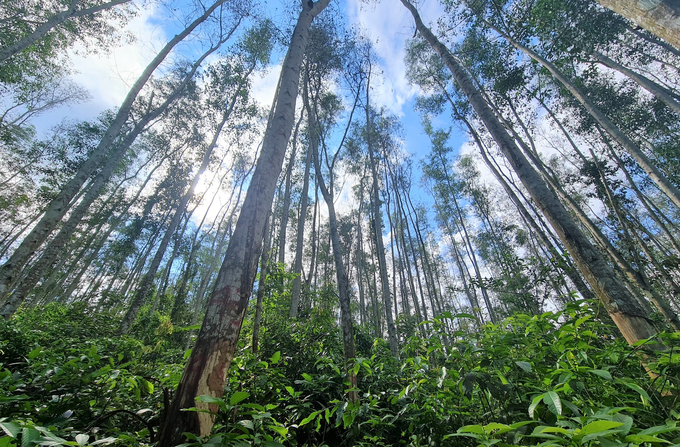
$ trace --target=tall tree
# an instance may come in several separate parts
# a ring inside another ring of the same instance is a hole
[[[195,401],[198,396],[222,397],[227,373],[236,348],[240,330],[252,289],[266,224],[271,210],[277,178],[281,171],[287,145],[293,126],[300,71],[312,21],[328,4],[330,0],[322,0],[315,3],[304,2],[291,38],[289,49],[284,60],[275,99],[275,106],[269,120],[263,141],[261,154],[251,180],[244,203],[206,310],[206,314],[194,348],[185,369],[170,407],[166,412],[159,438],[159,445],[175,445],[182,442],[182,433],[189,432],[204,436],[210,433],[214,422],[213,416],[206,412],[186,412],[181,410],[195,406],[199,409],[217,411],[217,405]]]

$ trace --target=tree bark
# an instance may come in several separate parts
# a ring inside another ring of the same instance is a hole
[[[677,0],[598,0],[598,3],[628,19],[660,38],[665,40],[676,48],[680,49],[680,5]]]

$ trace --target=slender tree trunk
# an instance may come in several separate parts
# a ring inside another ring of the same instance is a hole
[[[592,51],[592,55],[602,64],[619,72],[627,76],[656,97],[670,108],[677,113],[680,113],[680,103],[665,89],[653,81],[620,64],[601,53],[596,51]]]
[[[470,102],[473,108],[484,123],[505,156],[536,203],[541,209],[571,254],[603,305],[623,335],[630,344],[652,337],[656,332],[655,328],[639,305],[600,253],[590,242],[581,231],[563,206],[554,192],[550,190],[517,146],[474,85],[466,71],[454,56],[423,23],[415,7],[406,0],[401,0],[403,5],[410,11],[415,20],[417,29],[450,70],[456,82]]]
[[[304,115],[302,113],[295,127],[292,138],[292,148],[289,163],[286,171],[284,196],[279,235],[279,250],[278,263],[285,263],[286,243],[286,239],[289,215],[290,207],[291,183],[292,172],[295,165],[298,131]]]
[[[208,303],[204,321],[170,407],[167,411],[160,431],[158,444],[164,446],[176,445],[182,442],[182,433],[189,432],[204,436],[209,435],[215,419],[209,413],[180,411],[190,407],[217,412],[217,404],[207,404],[195,399],[200,396],[221,397],[224,392],[226,376],[236,348],[243,319],[251,293],[263,240],[265,226],[270,214],[277,180],[282,168],[286,147],[292,131],[301,65],[308,41],[309,29],[313,20],[328,4],[330,0],[320,0],[309,7],[305,1],[292,35],[290,46],[283,63],[276,95],[276,104],[265,133],[260,157],[252,177],[241,212],[232,236],[211,297]]]
[[[113,7],[122,4],[129,2],[131,0],[115,0],[90,7],[85,9],[77,10],[78,0],[72,0],[67,10],[55,14],[29,34],[12,44],[0,49],[0,62],[4,62],[5,60],[22,51],[34,44],[44,37],[53,28],[70,19],[91,15]]]
[[[380,200],[378,175],[372,140],[371,136],[373,131],[370,116],[369,98],[370,84],[370,73],[369,75],[366,87],[366,104],[365,106],[367,143],[373,182],[372,187],[372,200],[375,230],[375,240],[382,287],[382,293],[385,304],[385,310],[388,333],[388,338],[391,354],[398,359],[399,351],[398,344],[392,311],[392,308],[384,245],[382,235],[382,213],[380,205]]]
[[[605,116],[585,94],[553,64],[534,51],[516,41],[496,28],[493,28],[512,45],[523,52],[546,68],[568,90],[613,139],[619,143],[669,198],[680,209],[680,191],[654,164],[638,145],[617,127],[609,118]]]
[[[271,247],[271,233],[269,229],[271,218],[267,220],[264,231],[265,231],[265,239],[263,245],[263,249],[260,264],[260,273],[257,292],[255,314],[253,322],[252,347],[252,352],[257,353],[259,348],[260,330],[263,307],[263,301],[266,288],[266,282],[268,271],[269,254]]]
[[[294,264],[293,274],[296,275],[293,281],[291,293],[291,306],[289,312],[289,318],[297,318],[301,287],[302,255],[303,255],[304,235],[305,224],[307,212],[309,182],[311,159],[311,153],[309,148],[306,157],[304,174],[301,195],[300,212],[298,220],[295,257]]]
[[[201,62],[219,47],[228,37],[210,49],[200,57],[172,94],[155,110],[147,114],[130,135],[117,145],[116,142],[130,114],[134,102],[152,74],[174,47],[193,31],[196,27],[208,18],[225,0],[217,0],[209,9],[169,42],[145,69],[128,93],[112,122],[96,148],[80,166],[74,177],[68,182],[48,205],[40,220],[6,262],[0,268],[0,299],[9,292],[8,288],[33,254],[53,232],[64,216],[74,204],[73,200],[87,180],[103,165],[103,169],[93,182],[101,185],[89,190],[96,191],[104,185],[136,137],[142,130],[144,125],[162,113],[179,95],[193,77]],[[234,32],[240,23],[240,20],[230,32],[229,37]]]

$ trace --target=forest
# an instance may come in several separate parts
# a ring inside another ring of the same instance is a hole
[[[680,441],[680,8],[676,0],[302,0],[3,0],[0,13],[0,446],[451,446],[679,447]],[[118,80],[79,75],[115,59]]]

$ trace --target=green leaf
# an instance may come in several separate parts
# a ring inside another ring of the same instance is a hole
[[[303,419],[299,425],[299,427],[305,425],[310,422],[317,417],[318,414],[323,410],[319,410],[312,413],[310,415]]]
[[[484,435],[485,433],[484,429],[485,428],[480,425],[469,425],[461,427],[457,431],[457,433],[473,433],[480,434]]]
[[[532,366],[529,362],[523,361],[517,361],[514,363],[518,366],[523,370],[527,372],[531,372],[532,370]]]
[[[553,391],[549,391],[544,395],[543,401],[548,407],[550,411],[557,415],[561,415],[562,411],[562,404],[560,399],[557,393]]]
[[[278,351],[270,358],[270,362],[274,364],[278,363],[280,361],[281,357],[281,353],[282,352]]]
[[[285,437],[287,435],[288,431],[288,429],[281,426],[271,425],[267,427],[276,432],[280,435]]]
[[[252,431],[254,431],[254,424],[252,420],[240,420],[242,421],[238,421],[237,424],[242,426]]]
[[[12,438],[16,438],[18,434],[21,430],[21,428],[18,424],[11,422],[0,422],[0,427],[6,434]]]
[[[303,373],[302,376],[305,380],[311,382],[313,380],[311,376],[309,374],[305,373]]]
[[[36,429],[28,427],[24,427],[22,430],[22,444],[21,442],[22,447],[29,447],[33,446],[36,440],[40,438],[40,433]]]
[[[535,397],[529,407],[528,410],[529,417],[533,418],[535,410],[540,402],[544,398],[545,394],[542,394]]]
[[[654,436],[648,435],[635,434],[633,435],[629,435],[625,437],[625,441],[634,443],[639,444],[646,442],[651,442],[671,444],[668,440],[662,439]]]
[[[115,442],[119,439],[115,437],[106,437],[91,443],[90,445],[92,446],[99,445],[107,445]]]
[[[637,384],[630,381],[617,379],[615,383],[621,383],[633,390],[639,393],[642,401],[643,405],[648,406],[650,403],[650,397],[646,391]]]
[[[235,392],[231,397],[229,402],[232,406],[236,405],[240,402],[248,398],[251,395],[247,392],[238,391],[240,392]]]
[[[295,390],[290,386],[286,386],[285,388],[288,393],[292,396],[295,397]]]
[[[589,372],[607,380],[613,380],[612,376],[611,375],[608,371],[604,370],[595,369],[593,370],[589,370]]]
[[[586,435],[609,430],[625,425],[620,422],[609,421],[605,420],[599,420],[590,423],[583,427],[580,431],[579,435]]]

